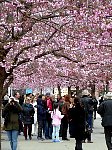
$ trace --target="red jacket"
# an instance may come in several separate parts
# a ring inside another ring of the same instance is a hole
[[[52,101],[49,97],[47,100],[47,109],[48,107],[51,112],[53,110]]]

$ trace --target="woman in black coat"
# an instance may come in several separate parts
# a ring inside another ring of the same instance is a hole
[[[75,97],[74,102],[74,106],[71,110],[70,108],[70,120],[71,120],[73,125],[72,126],[73,135],[76,141],[76,143],[75,150],[82,150],[82,140],[84,139],[85,131],[85,113],[84,109],[81,105],[80,103],[80,99],[77,97]]]
[[[28,129],[28,133],[30,141],[31,140],[32,126],[32,125],[34,122],[34,112],[35,112],[32,104],[30,104],[30,99],[28,96],[26,99],[26,102],[22,105],[23,111],[22,117],[24,125],[24,132],[25,140],[27,140],[27,127]]]

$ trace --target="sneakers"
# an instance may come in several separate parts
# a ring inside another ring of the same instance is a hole
[[[42,137],[41,139],[42,141],[46,139]]]
[[[59,140],[55,140],[55,142],[62,142]]]
[[[54,139],[54,140],[51,141],[53,142],[62,142],[59,140]]]
[[[87,143],[94,143],[91,141],[87,141]]]
[[[57,141],[55,140],[55,139],[51,141],[53,142]]]
[[[37,137],[37,139],[42,141],[45,140],[45,139],[41,137]]]
[[[82,143],[86,143],[86,141],[84,140],[82,140]]]

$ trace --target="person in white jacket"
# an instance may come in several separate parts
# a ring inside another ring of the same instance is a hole
[[[34,111],[35,109],[34,120],[34,124],[32,126],[32,135],[37,135],[37,125],[38,127],[37,118],[37,103],[36,98],[33,103]]]
[[[54,108],[53,112],[51,112],[52,123],[53,127],[52,140],[54,142],[60,142],[59,137],[59,131],[60,129],[61,119],[65,116],[60,114],[62,113],[59,111],[59,107],[58,103],[54,103]]]

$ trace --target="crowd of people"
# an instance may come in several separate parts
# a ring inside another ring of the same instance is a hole
[[[56,99],[55,99],[54,95],[50,95],[50,93],[46,93],[46,95],[42,95],[36,94],[35,96],[31,94],[31,93],[24,96],[23,99],[20,99],[20,94],[17,92],[14,93],[14,97],[10,97],[4,105],[3,114],[2,113],[4,120],[4,128],[7,132],[11,147],[12,150],[16,150],[17,148],[17,143],[18,135],[22,132],[23,132],[25,140],[32,140],[34,135],[36,135],[38,140],[42,140],[41,141],[45,140],[50,139],[54,142],[60,142],[60,139],[68,141],[72,138],[75,138],[76,142],[75,146],[75,150],[82,150],[82,144],[83,142],[92,143],[91,135],[93,131],[93,127],[94,119],[96,119],[96,115],[97,107],[98,102],[95,97],[92,97],[88,91],[84,90],[81,97],[80,98],[75,96],[71,97],[68,95],[61,97],[58,95]],[[97,112],[101,113],[101,107]],[[103,102],[102,100],[101,104],[101,106]],[[69,134],[68,133],[68,128],[69,130]],[[70,138],[67,137],[69,136],[70,134]]]

